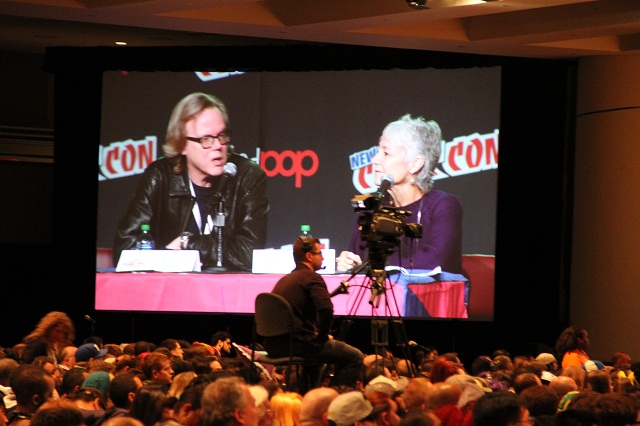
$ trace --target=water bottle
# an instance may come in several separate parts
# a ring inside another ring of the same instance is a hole
[[[301,225],[300,230],[301,228],[301,232],[300,237],[313,238],[310,232],[311,228],[310,225]]]
[[[156,247],[152,236],[150,233],[150,225],[146,224],[141,224],[141,232],[138,236],[136,240],[136,250],[152,250]]]

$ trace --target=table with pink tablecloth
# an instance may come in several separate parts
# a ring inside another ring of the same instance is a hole
[[[217,274],[195,273],[159,273],[155,272],[123,273],[96,273],[96,290],[95,309],[107,311],[179,312],[202,313],[227,313],[254,314],[254,300],[259,293],[271,291],[275,284],[283,275],[277,274]],[[380,296],[372,301],[378,308],[370,304],[371,294],[370,280],[365,276],[336,275],[323,275],[330,293],[344,282],[349,283],[349,294],[338,294],[332,298],[335,316],[402,316],[407,287],[395,284],[388,280]],[[466,318],[465,291],[466,283],[461,281],[444,281],[421,285],[418,292],[420,299],[432,318]]]

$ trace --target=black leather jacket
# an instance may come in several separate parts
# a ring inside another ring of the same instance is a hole
[[[188,174],[186,170],[179,176],[172,171],[170,160],[164,157],[149,165],[141,177],[136,191],[117,229],[114,250],[114,265],[118,260],[122,250],[134,248],[136,238],[142,224],[149,224],[157,249],[163,248],[185,231],[189,219],[192,214],[194,199],[190,191]],[[229,178],[222,197],[226,218],[223,234],[223,253],[222,266],[238,270],[247,270],[251,268],[253,249],[264,248],[269,207],[266,191],[266,174],[257,164],[239,155],[230,152],[228,161],[237,165],[237,176]],[[217,261],[217,232],[207,235],[195,234],[189,240],[188,249],[199,250],[203,268],[215,266]],[[215,210],[211,215],[215,217]]]

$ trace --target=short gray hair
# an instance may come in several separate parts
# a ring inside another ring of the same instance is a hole
[[[418,173],[415,178],[417,186],[424,192],[432,187],[432,175],[438,163],[441,152],[441,142],[442,134],[438,123],[432,120],[427,121],[422,117],[413,118],[408,114],[403,116],[398,120],[388,124],[383,131],[382,135],[389,139],[393,144],[402,147],[406,150],[406,162],[408,163],[419,157],[423,158],[425,162],[424,166]]]
[[[246,383],[239,377],[228,377],[224,378],[220,378],[206,387],[202,397],[202,402],[201,421],[204,426],[222,426],[229,425],[235,417],[235,409],[244,410],[248,403],[245,391]]]

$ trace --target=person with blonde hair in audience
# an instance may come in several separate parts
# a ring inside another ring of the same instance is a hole
[[[184,390],[189,384],[197,375],[194,371],[188,371],[179,374],[174,377],[168,391],[168,396],[175,397],[179,399],[181,395]]]
[[[66,313],[53,311],[46,314],[39,322],[34,330],[22,340],[25,345],[21,358],[22,363],[29,364],[38,356],[47,356],[53,359],[56,367],[58,366],[58,359],[63,349],[67,346],[71,346],[75,337],[75,331],[73,323]]]
[[[302,400],[302,396],[295,392],[284,392],[273,396],[270,401],[272,412],[273,410],[273,426],[301,426],[300,415]]]

